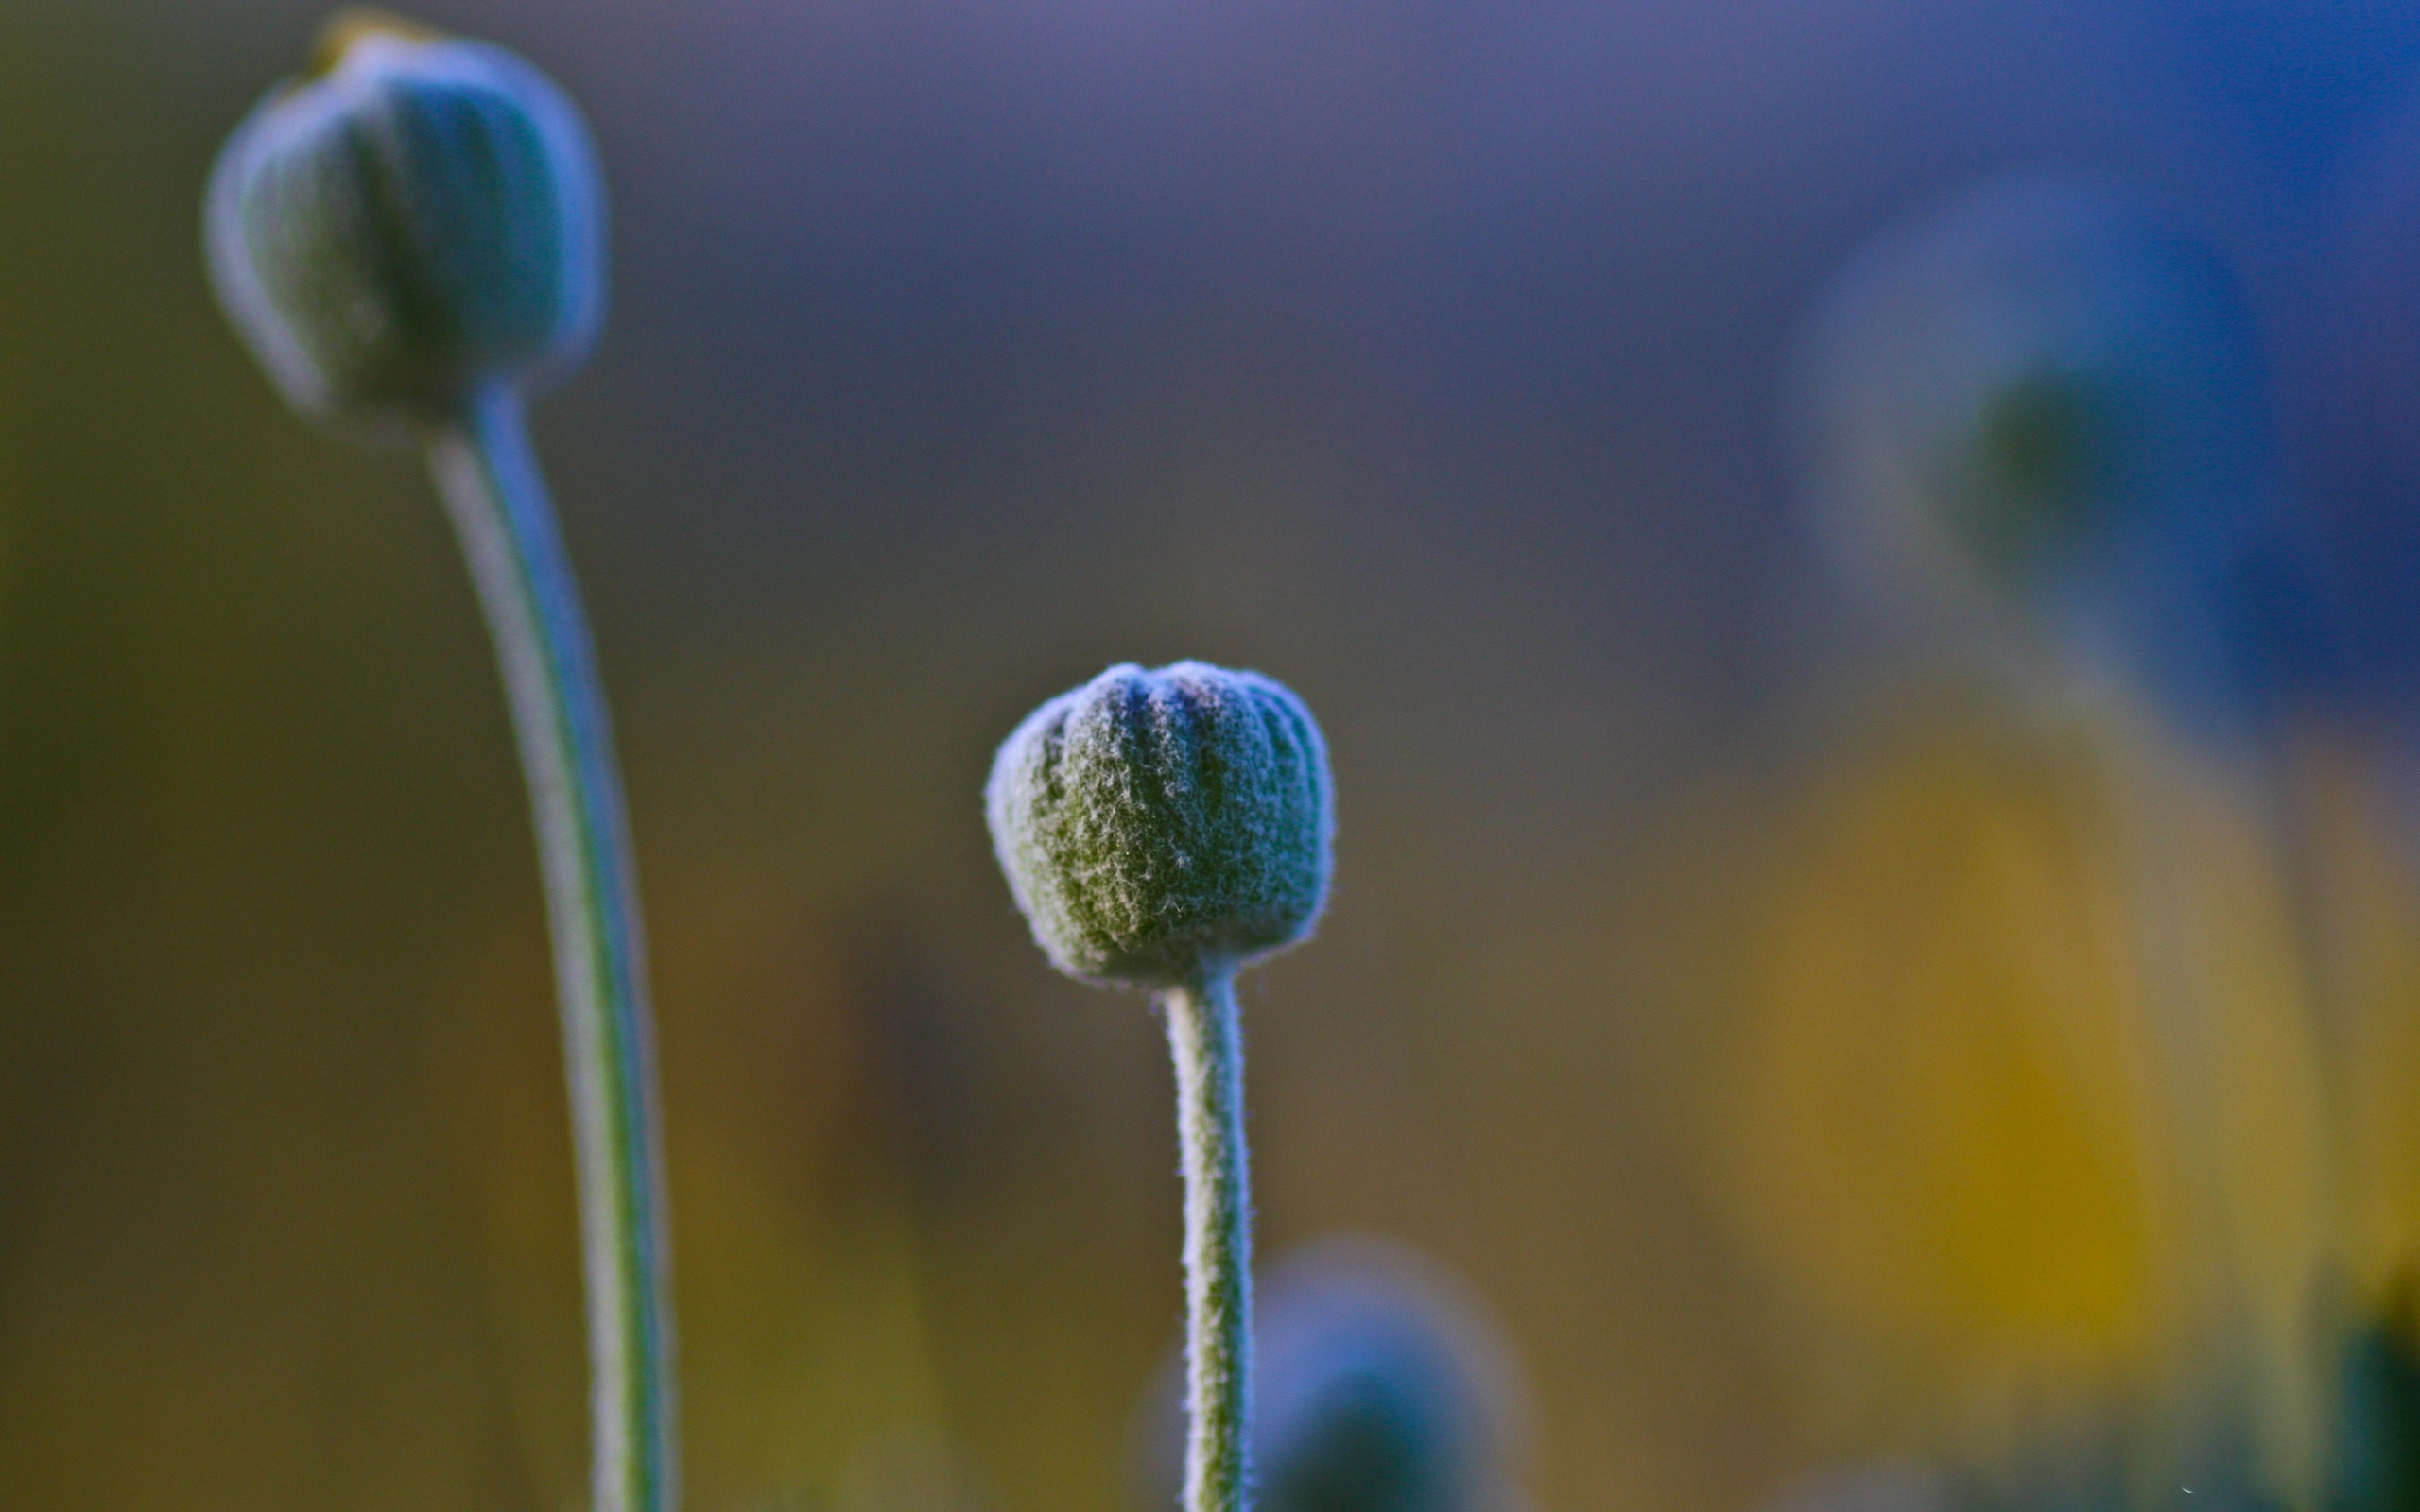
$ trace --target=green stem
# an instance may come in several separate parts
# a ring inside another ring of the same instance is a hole
[[[1176,1068],[1179,1130],[1185,1192],[1184,1253],[1187,1298],[1187,1396],[1189,1425],[1184,1505],[1185,1512],[1247,1512],[1250,1501],[1251,1308],[1251,1208],[1243,1106],[1241,1033],[1232,972],[1216,972],[1161,996]]]
[[[465,553],[497,652],[530,798],[554,945],[580,1204],[592,1377],[596,1512],[670,1512],[678,1501],[667,1247],[651,1021],[625,807],[588,627],[515,393],[498,386],[473,396],[457,421],[430,436],[429,463]]]

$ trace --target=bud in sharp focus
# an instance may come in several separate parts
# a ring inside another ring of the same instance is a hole
[[[542,379],[573,367],[592,345],[603,307],[603,201],[593,150],[575,108],[549,80],[513,55],[485,43],[434,36],[383,18],[350,16],[331,28],[320,72],[279,87],[250,114],[221,151],[208,192],[205,232],[210,266],[222,302],[288,400],[304,412],[361,432],[392,436],[453,415],[470,393],[486,385]]]
[[[1003,743],[987,786],[987,811],[995,849],[1018,903],[1053,963],[1072,976],[1148,987],[1179,985],[1229,970],[1305,937],[1323,904],[1329,877],[1333,828],[1331,784],[1322,739],[1306,707],[1286,688],[1262,676],[1187,662],[1152,671],[1122,664],[1041,707]]]

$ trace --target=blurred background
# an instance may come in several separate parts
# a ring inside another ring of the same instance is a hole
[[[1340,782],[1339,887],[1320,939],[1246,981],[1261,1245],[1270,1257],[1338,1231],[1391,1236],[1459,1280],[1523,1383],[1518,1479],[1540,1512],[1934,1505],[1961,1477],[2061,1505],[2147,1504],[2206,1474],[2247,1505],[2357,1505],[2342,1466],[2389,1463],[2420,1403],[2399,1278],[2420,1223],[2420,889],[2410,763],[2420,660],[2420,12],[2380,0],[431,0],[414,15],[521,50],[585,108],[613,189],[615,304],[597,360],[536,413],[618,713],[658,971],[692,1498],[700,1512],[1105,1512],[1146,1505],[1148,1395],[1178,1325],[1178,1194],[1164,1042],[1147,1007],[1051,975],[992,865],[977,799],[992,747],[1028,708],[1114,662],[1198,657],[1279,676],[1320,713]],[[568,1146],[536,872],[494,672],[460,563],[417,462],[315,435],[283,407],[213,305],[198,252],[200,185],[219,141],[268,85],[302,65],[323,8],[295,0],[8,0],[0,9],[0,1504],[12,1509],[566,1508],[583,1504],[585,1409]],[[1810,508],[1808,317],[1876,233],[2015,171],[2100,175],[2201,247],[2247,331],[2244,478],[2223,556],[2185,594],[2209,645],[2192,685],[2011,672],[1841,567]]]

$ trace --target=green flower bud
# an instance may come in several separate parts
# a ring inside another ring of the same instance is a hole
[[[997,855],[1038,942],[1060,970],[1080,978],[1151,987],[1178,986],[1231,970],[1305,936],[1323,904],[1330,874],[1333,827],[1331,783],[1322,738],[1308,711],[1292,693],[1265,677],[1188,662],[1151,671],[1121,664],[1038,709],[1003,743],[987,787],[987,812]]]
[[[206,252],[221,302],[288,400],[303,412],[367,435],[392,437],[453,417],[478,387],[555,376],[575,365],[594,342],[603,306],[603,198],[593,151],[575,107],[550,81],[514,55],[480,43],[439,37],[378,18],[347,17],[331,29],[319,73],[275,89],[234,131],[215,165],[205,210]]]

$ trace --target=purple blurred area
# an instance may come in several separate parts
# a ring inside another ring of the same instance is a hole
[[[1722,1176],[1725,1068],[1770,964],[1757,923],[1775,851],[1805,857],[1803,809],[1909,662],[1809,549],[1780,417],[1782,368],[1809,301],[1876,228],[2009,169],[2092,170],[2129,179],[2238,277],[2268,350],[2282,479],[2267,523],[2291,584],[2241,609],[2284,702],[2396,727],[2420,706],[2420,276],[2359,240],[2419,179],[2420,10],[2351,0],[442,0],[415,15],[522,51],[586,110],[613,191],[614,306],[597,360],[536,413],[619,718],[658,959],[695,1508],[1123,1512],[1133,1416],[1177,1324],[1177,1198],[1162,1048],[1146,1010],[1048,975],[987,854],[977,796],[991,748],[1028,707],[1114,662],[1198,657],[1281,677],[1320,713],[1340,782],[1339,890],[1322,938],[1246,984],[1261,1217],[1270,1253],[1340,1228],[1416,1244],[1490,1301],[1536,1405],[1529,1488],[1543,1510],[1746,1508],[1828,1462],[1940,1452],[1809,1383],[1807,1331]],[[302,64],[322,10],[295,3],[8,0],[0,9],[0,1507],[561,1509],[584,1497],[577,1263],[540,907],[503,713],[461,570],[415,464],[315,436],[282,408],[210,301],[198,249],[199,188],[217,143],[260,92]]]

